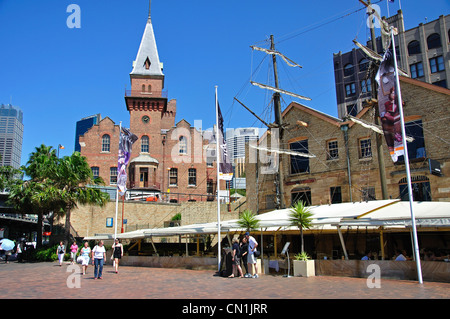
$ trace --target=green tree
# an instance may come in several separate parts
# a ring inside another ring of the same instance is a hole
[[[63,208],[65,216],[65,238],[66,244],[70,239],[70,229],[71,225],[70,221],[72,208],[77,207],[77,203],[91,205],[104,206],[109,199],[109,195],[98,188],[91,186],[104,184],[101,178],[94,179],[92,171],[87,162],[85,157],[81,156],[79,152],[75,152],[70,156],[66,156],[59,160],[54,177],[54,184],[60,191],[61,196],[60,200],[64,203]]]
[[[12,205],[17,211],[23,214],[34,214],[38,216],[37,229],[37,246],[39,249],[42,245],[42,230],[44,213],[45,215],[52,211],[59,211],[61,203],[59,191],[55,186],[53,182],[49,177],[55,172],[57,164],[57,158],[55,150],[42,144],[41,146],[35,148],[35,151],[30,154],[30,157],[26,165],[21,167],[20,171],[30,179],[25,181],[21,180],[10,187],[10,192],[8,198],[8,204]]]
[[[290,209],[291,211],[289,215],[289,220],[292,226],[295,226],[299,228],[301,237],[301,252],[304,253],[304,247],[303,230],[308,229],[312,227],[312,217],[313,215],[308,207],[304,205],[303,201],[297,201]]]
[[[20,183],[22,179],[23,173],[21,170],[13,168],[14,167],[8,166],[0,166],[0,191],[2,191],[6,189],[10,189],[11,186],[15,184]]]
[[[257,215],[253,213],[249,210],[247,209],[242,212],[242,213],[238,221],[237,220],[238,225],[244,228],[248,231],[259,228],[259,219],[255,216]]]

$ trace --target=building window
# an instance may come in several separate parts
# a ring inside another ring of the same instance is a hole
[[[192,168],[188,169],[188,186],[196,186],[196,170],[195,168]]]
[[[369,201],[376,200],[375,192],[375,188],[373,187],[363,187],[361,190],[361,200],[364,201]]]
[[[364,93],[372,92],[371,80],[369,79],[361,81],[361,92]]]
[[[359,139],[359,157],[360,159],[367,158],[371,158],[372,156],[371,143],[371,139],[369,138],[363,138]]]
[[[141,153],[148,153],[149,151],[149,137],[145,135],[143,137],[142,135],[141,142]]]
[[[435,73],[441,71],[442,71],[445,69],[444,65],[444,61],[442,56],[440,56],[438,57],[432,58],[429,60],[431,73]]]
[[[410,65],[411,77],[412,78],[418,78],[424,76],[423,67],[423,66],[422,62],[420,62]]]
[[[99,167],[94,167],[96,166],[92,167],[91,168],[91,169],[93,176],[94,179],[99,177]]]
[[[145,85],[143,84],[142,86],[142,90],[140,91],[145,92]]]
[[[110,167],[110,185],[116,185],[117,183],[117,167]]]
[[[369,65],[369,60],[365,58],[364,58],[360,60],[359,65],[359,70],[360,72],[365,71],[368,69]]]
[[[338,141],[335,139],[327,142],[327,160],[332,160],[337,159],[339,158],[338,153]]]
[[[207,185],[206,192],[209,196],[210,195],[214,193],[214,181],[211,179],[207,179]]]
[[[431,195],[431,191],[429,179],[425,176],[414,176],[411,178],[411,182],[413,197],[413,201],[432,201]],[[399,196],[402,201],[409,201],[409,196],[407,184],[407,179],[406,177],[399,181],[399,188],[400,196]]]
[[[351,63],[344,65],[344,76],[349,76],[353,74],[354,73],[353,69],[354,71],[353,65]]]
[[[169,186],[174,187],[174,186],[178,186],[178,169],[176,168],[171,168],[169,171]]]
[[[438,33],[434,33],[427,37],[427,43],[428,49],[432,49],[441,47],[442,46],[441,43],[440,35]]]
[[[308,173],[309,171],[309,158],[296,155],[290,155],[290,173],[293,174],[304,173]],[[300,153],[304,153],[308,154],[309,153],[308,148],[308,141],[307,139],[296,142],[290,143],[290,150],[295,151]]]
[[[356,116],[358,112],[357,111],[357,104],[351,104],[353,105],[348,105],[346,106],[347,110],[347,115]]]
[[[148,92],[151,92],[151,85],[148,85]]]
[[[265,207],[267,210],[272,209],[276,209],[276,196],[272,194],[268,195],[266,195],[265,198],[266,200]]]
[[[291,193],[291,206],[295,205],[297,202],[302,201],[306,207],[311,205],[311,191],[309,187],[304,187],[306,188],[302,188],[294,189]]]
[[[179,141],[179,154],[187,154],[187,138],[184,136],[180,136]]]
[[[408,142],[408,155],[409,159],[424,158],[426,157],[426,153],[424,140],[422,120],[415,120],[417,121],[412,121],[405,123],[405,129],[406,135],[411,137],[414,139],[412,142]],[[404,157],[400,156],[397,162],[404,162]]]
[[[331,204],[340,203],[342,203],[342,199],[341,188],[340,186],[336,187],[330,187],[330,194]]]
[[[345,87],[346,93],[346,97],[349,97],[355,95],[356,92],[355,83],[349,83],[351,84],[346,84]]]
[[[444,80],[440,80],[432,83],[434,85],[441,86],[439,87],[447,88],[447,82],[444,78]]]
[[[110,136],[106,134],[102,136],[102,152],[110,152]]]
[[[420,42],[416,40],[412,40],[408,45],[408,53],[409,55],[420,54],[421,52]]]

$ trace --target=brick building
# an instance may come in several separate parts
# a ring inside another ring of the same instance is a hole
[[[280,148],[310,154],[311,158],[282,154],[284,177],[284,196],[285,206],[289,207],[299,199],[310,205],[366,200],[383,199],[382,194],[375,139],[377,132],[351,121],[344,121],[300,104],[293,102],[283,112],[283,123],[287,123],[284,138],[280,143]],[[414,79],[401,77],[401,85],[407,135],[414,137],[414,141],[408,145],[414,199],[418,201],[450,201],[450,128],[448,124],[450,104],[450,90]],[[248,148],[246,157],[247,199],[250,209],[255,212],[262,212],[276,208],[276,177],[269,168],[271,163],[277,163],[276,158],[260,151],[256,155],[253,148]],[[384,143],[385,174],[387,182],[388,198],[408,200],[404,160],[393,163]],[[356,116],[362,120],[374,124],[375,108],[366,105]],[[430,163],[438,163],[441,169],[441,176],[430,173]],[[266,133],[258,142],[264,147],[270,147],[271,138]],[[257,155],[259,162],[254,161]]]
[[[193,127],[185,119],[175,123],[175,119],[177,107],[175,99],[169,100],[167,92],[164,88],[164,80],[165,76],[160,62],[150,14],[148,18],[133,68],[130,74],[131,90],[126,91],[125,98],[126,107],[130,115],[130,131],[139,138],[133,145],[131,158],[128,167],[128,189],[144,191],[170,192],[172,201],[213,199],[214,195],[201,197],[196,195],[211,195],[215,194],[216,176],[215,164],[211,161],[207,164],[206,157],[208,150],[209,141],[203,137],[203,132]],[[106,184],[113,186],[117,184],[117,168],[119,137],[120,131],[118,125],[107,116],[78,138],[81,149],[81,154],[86,157],[95,176],[102,177]],[[214,149],[214,145],[209,146]]]

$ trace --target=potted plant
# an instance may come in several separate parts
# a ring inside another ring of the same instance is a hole
[[[289,216],[292,225],[298,227],[300,231],[301,245],[301,252],[293,257],[295,257],[293,262],[294,276],[315,276],[315,269],[314,260],[310,260],[310,258],[304,250],[303,229],[309,229],[312,225],[312,214],[307,206],[300,200],[291,207],[291,212]]]
[[[309,256],[306,252],[302,252],[295,255],[294,254],[293,267],[294,276],[299,276],[306,277],[315,276],[315,267],[314,260],[311,260]]]

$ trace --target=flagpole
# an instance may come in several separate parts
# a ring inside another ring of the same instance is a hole
[[[397,90],[400,116],[402,132],[402,141],[404,149],[404,154],[405,166],[407,178],[408,191],[410,207],[411,217],[411,224],[413,235],[414,254],[416,262],[418,280],[421,285],[423,283],[421,266],[419,250],[415,217],[413,209],[413,195],[412,191],[410,171],[408,151],[407,147],[405,126],[404,119],[402,100],[400,85],[397,62],[395,44],[394,38],[393,27],[391,27],[390,31],[391,35],[391,39],[393,48],[393,52],[395,71],[395,75]]]
[[[215,86],[215,95],[216,117],[216,152],[217,186],[217,211],[218,239],[218,271],[220,271],[221,255],[221,233],[220,210],[220,197],[219,193],[220,189],[219,166],[219,153],[220,155],[219,148],[219,141],[220,137],[219,132],[218,106],[218,101],[217,90],[218,86]]]
[[[114,242],[117,236],[117,228],[118,224],[117,220],[118,216],[118,205],[119,191],[119,187],[118,182],[117,180],[116,197],[116,204],[115,217],[115,221],[114,238]],[[121,126],[122,126],[122,122],[120,120],[119,129],[119,149],[120,147],[120,136],[122,131]],[[117,174],[118,177],[119,173],[119,171]],[[119,170],[119,165],[118,168]]]

